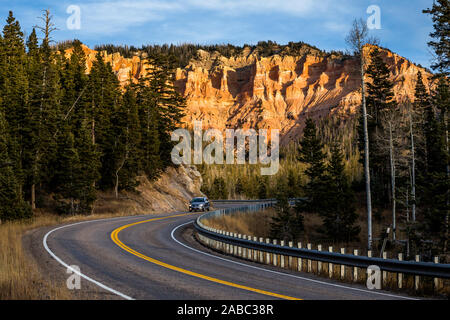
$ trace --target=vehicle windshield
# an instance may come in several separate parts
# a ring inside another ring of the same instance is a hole
[[[204,198],[195,198],[191,200],[191,203],[198,202],[204,202]]]

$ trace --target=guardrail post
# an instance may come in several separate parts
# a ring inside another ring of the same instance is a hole
[[[399,289],[402,289],[403,285],[403,275],[402,273],[398,273],[397,278],[398,278],[397,281],[398,279],[398,284],[397,284]],[[403,260],[403,253],[399,253],[398,256],[398,260],[401,261]]]
[[[225,246],[225,251],[228,255],[230,251],[230,245],[227,243]],[[231,233],[227,232],[225,234],[226,236],[230,236],[228,235]]]
[[[345,265],[340,265],[340,275],[341,279],[344,279],[345,277]],[[341,254],[345,254],[345,248],[341,248],[340,250]]]
[[[233,245],[233,255],[236,256],[237,256],[238,247],[237,245]],[[233,233],[233,237],[236,238],[237,238],[237,233]]]
[[[246,259],[247,257],[248,249],[244,247],[243,250],[243,258]],[[247,239],[247,235],[243,235],[243,239],[245,240]]]
[[[320,275],[322,271],[322,263],[321,261],[317,261],[317,273]],[[318,251],[322,251],[322,246],[320,243],[318,246]]]
[[[416,275],[414,279],[414,286],[416,291],[418,291],[420,288],[420,276],[418,276]],[[416,255],[415,257],[415,261],[418,262],[420,262],[420,255]]]
[[[308,273],[311,273],[312,271],[312,261],[311,259],[307,259],[307,269]],[[312,246],[311,243],[308,243],[307,245],[307,249],[310,250],[311,250]]]
[[[280,267],[282,268],[286,267],[285,266],[284,256],[282,255],[280,255]],[[283,240],[281,240],[280,243],[281,246],[284,246],[285,245],[285,241]]]
[[[266,254],[266,264],[270,264],[271,263],[270,258],[270,254],[268,251]],[[268,238],[266,238],[266,244],[270,244],[270,239]]]
[[[297,265],[298,263],[297,267],[298,271],[300,271],[301,273],[302,269],[302,258],[298,258]],[[298,248],[300,248],[301,250],[302,246],[302,242],[298,242]]]
[[[238,248],[238,256],[241,257],[242,257],[242,248],[240,245]],[[238,238],[241,239],[242,239],[242,234],[238,234]]]
[[[440,278],[434,278],[434,290],[435,292],[439,290],[440,288]],[[439,256],[435,256],[434,259],[434,263],[439,263]]]
[[[292,260],[292,256],[289,256],[288,259],[288,268],[291,269],[293,268]],[[293,246],[293,241],[289,241],[289,244],[288,244],[291,249]]]
[[[358,269],[357,267],[353,267],[353,281],[356,282],[358,281]],[[359,253],[357,249],[354,250],[354,255],[357,256],[358,256],[358,252]]]
[[[387,271],[383,271],[382,274],[383,281],[382,282],[383,284],[383,288],[387,287],[387,284],[388,280],[387,282],[388,278],[387,280],[388,275]],[[387,252],[384,251],[383,254],[383,259],[387,259],[388,258],[387,256]]]
[[[273,254],[273,265],[276,266],[277,266],[278,262],[277,261],[277,255],[275,254]],[[273,239],[273,244],[276,245],[277,245],[277,240],[275,239]]]
[[[258,261],[258,250],[254,250],[253,259],[253,261],[256,261],[254,262]],[[253,241],[255,242],[259,241],[257,239],[257,237],[253,237]]]
[[[328,267],[329,278],[332,278],[333,276],[333,265],[334,264],[330,263],[329,262]],[[331,254],[333,251],[333,247],[331,246],[330,245],[328,250]]]
[[[264,263],[264,253],[261,249],[261,251],[259,251],[259,261],[260,263]],[[260,244],[261,243],[263,243],[263,239],[261,236],[259,239]]]
[[[248,249],[248,251],[247,258],[252,261],[253,259],[254,254],[255,250],[253,249]],[[253,237],[249,235],[247,239],[250,241],[254,240],[253,239]]]

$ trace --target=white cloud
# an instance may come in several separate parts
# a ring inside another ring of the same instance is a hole
[[[161,21],[165,19],[168,14],[177,11],[183,10],[182,4],[174,1],[172,2],[153,0],[130,0],[126,1],[106,1],[93,3],[81,4],[82,13],[82,29],[90,34],[98,34],[118,32],[129,30],[132,32],[132,27],[139,26],[152,21]]]
[[[118,32],[127,30],[132,27],[139,26],[152,21],[161,21],[166,19],[170,15],[175,13],[184,12],[194,13],[199,10],[207,10],[219,16],[241,16],[259,14],[280,14],[306,18],[317,17],[324,18],[326,17],[332,19],[344,10],[348,10],[348,7],[341,2],[326,0],[319,1],[315,0],[267,0],[263,1],[259,0],[174,0],[170,1],[158,0],[143,0],[107,1],[106,0],[81,4],[82,12],[83,30],[92,34],[101,34],[107,32]]]

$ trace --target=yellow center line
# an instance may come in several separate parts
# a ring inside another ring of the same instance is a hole
[[[191,215],[191,213],[187,214],[181,214],[164,217],[150,219],[125,225],[114,230],[111,234],[111,238],[114,243],[124,250],[138,257],[155,264],[166,268],[172,270],[185,274],[206,280],[217,283],[241,289],[283,299],[294,300],[303,300],[297,298],[262,290],[246,286],[223,280],[204,275],[172,265],[166,263],[147,256],[134,250],[126,245],[119,239],[118,234],[123,230],[130,227],[149,222],[171,218],[184,216]]]

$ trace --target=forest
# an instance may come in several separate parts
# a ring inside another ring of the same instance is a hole
[[[170,152],[173,146],[169,134],[178,126],[183,115],[184,99],[174,90],[172,78],[178,61],[172,56],[156,54],[149,57],[150,72],[148,77],[144,77],[122,89],[110,65],[104,62],[99,53],[90,73],[86,75],[86,58],[79,40],[72,41],[73,51],[69,58],[63,50],[56,50],[52,43],[52,33],[56,30],[49,11],[45,11],[42,17],[42,25],[34,29],[26,40],[19,23],[10,11],[0,40],[0,221],[30,218],[34,209],[39,208],[66,214],[87,214],[91,213],[97,190],[114,190],[117,197],[121,190],[135,190],[138,175],[145,175],[150,179],[155,179],[167,166],[171,165]]]

